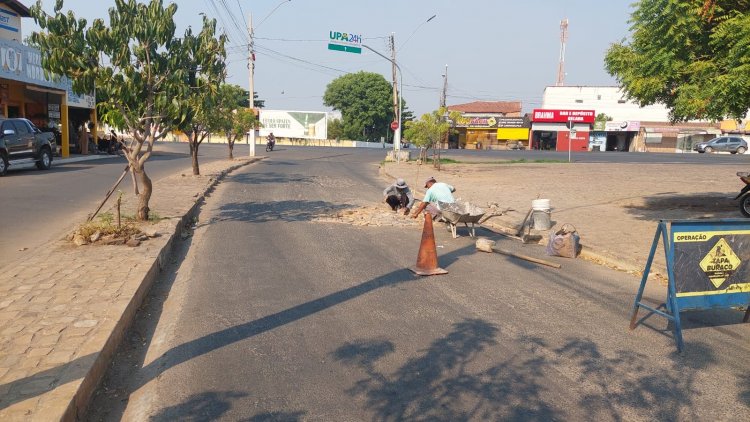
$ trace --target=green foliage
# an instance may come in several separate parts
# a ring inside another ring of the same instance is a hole
[[[332,81],[327,87],[323,99],[325,105],[342,112],[342,127],[343,137],[356,140],[370,139],[374,138],[378,139],[382,136],[387,136],[389,125],[394,116],[392,86],[382,75],[374,73],[361,71],[357,73],[346,74]]]
[[[332,119],[328,122],[327,131],[327,135],[328,139],[332,139],[339,140],[344,138],[343,123],[341,119]]]
[[[595,121],[600,122],[604,122],[611,121],[614,119],[610,116],[609,116],[605,113],[600,113],[596,116]]]
[[[694,119],[720,120],[726,118],[743,119],[750,107],[750,0],[642,0],[637,3],[631,19],[632,40],[628,43],[623,42],[612,45],[606,54],[605,65],[609,73],[616,77],[629,97],[644,105],[663,103],[670,109],[673,122]]]
[[[420,120],[410,121],[406,123],[403,138],[421,148],[431,148],[443,139],[449,131],[451,127],[450,122],[446,120],[446,109],[442,108],[421,116]],[[457,120],[460,115],[458,112],[450,112],[447,118],[453,121]]]
[[[217,50],[223,51],[223,41],[212,39],[214,24],[204,19],[204,29],[197,37],[188,32],[183,40],[175,37],[175,15],[178,5],[171,3],[165,7],[161,0],[140,3],[134,0],[115,0],[115,6],[109,9],[109,22],[96,18],[89,27],[86,19],[77,19],[73,11],[63,12],[63,0],[56,0],[53,16],[45,14],[40,0],[29,10],[42,31],[31,34],[32,43],[40,48],[44,72],[69,77],[76,93],[99,91],[101,101],[97,106],[105,120],[128,128],[135,140],[124,149],[133,173],[144,189],[139,195],[138,218],[145,220],[148,216],[152,184],[144,170],[144,165],[151,155],[154,142],[163,137],[176,125],[182,125],[196,116],[195,104],[189,104],[190,91],[200,85],[201,74],[209,72],[209,68],[223,66],[223,57],[215,54]]]

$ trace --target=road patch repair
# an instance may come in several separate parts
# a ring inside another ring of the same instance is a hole
[[[323,212],[313,219],[313,221],[327,223],[338,223],[347,224],[355,226],[370,226],[374,227],[387,226],[419,227],[421,223],[400,213],[388,210],[386,205],[380,205],[366,206],[355,208],[351,208],[330,212]]]
[[[4,340],[0,344],[0,421],[59,420],[76,420],[82,415],[94,390],[98,384],[151,285],[171,255],[175,239],[182,236],[205,197],[227,173],[261,158],[240,160],[212,162],[202,165],[203,176],[174,175],[154,182],[151,208],[160,218],[142,232],[147,238],[138,248],[119,245],[93,245],[77,246],[67,239],[56,240],[38,249],[31,257],[8,264],[0,271],[0,334]],[[125,211],[134,209],[136,201],[126,194],[124,204]]]

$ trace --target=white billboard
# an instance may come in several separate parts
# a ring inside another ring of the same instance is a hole
[[[273,132],[275,137],[280,138],[313,139],[327,139],[327,112],[271,110],[261,109],[260,114],[260,136],[264,137]]]

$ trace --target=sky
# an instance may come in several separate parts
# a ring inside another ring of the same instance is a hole
[[[610,44],[627,38],[632,0],[528,0],[524,1],[490,0],[347,0],[177,0],[177,35],[182,34],[189,25],[199,30],[202,12],[217,19],[217,27],[228,35],[228,82],[247,87],[249,74],[247,64],[247,18],[252,14],[255,31],[256,60],[255,89],[268,109],[315,111],[330,111],[321,100],[327,85],[334,79],[348,72],[365,71],[379,73],[391,81],[391,63],[364,48],[361,55],[327,50],[329,30],[361,34],[366,45],[388,56],[387,37],[394,32],[397,49],[396,59],[403,71],[403,96],[409,109],[418,116],[438,108],[446,64],[448,71],[447,105],[477,101],[521,101],[524,113],[540,107],[544,88],[555,84],[560,51],[560,20],[569,19],[569,34],[565,59],[565,85],[610,86],[617,83],[604,69],[603,57]],[[114,0],[65,0],[63,10],[73,10],[76,15],[87,19],[106,18]],[[30,18],[23,21],[24,38],[38,28]],[[44,8],[51,14],[55,0],[43,0]],[[29,7],[33,1],[21,0]]]

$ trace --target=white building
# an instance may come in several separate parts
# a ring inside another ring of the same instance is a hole
[[[669,111],[664,105],[656,104],[642,107],[632,100],[627,99],[621,88],[616,86],[549,86],[544,89],[542,108],[546,110],[594,110],[596,115],[604,113],[612,120],[607,122],[596,122],[590,134],[589,150],[602,151],[639,151],[662,152],[686,152],[691,150],[693,144],[720,134],[719,124],[708,122],[692,122],[672,124],[669,118]]]
[[[594,109],[597,114],[604,113],[615,121],[636,121],[669,122],[669,111],[664,105],[653,105],[642,107],[627,98],[620,88],[615,86],[550,86],[545,88],[542,105],[543,109]]]

